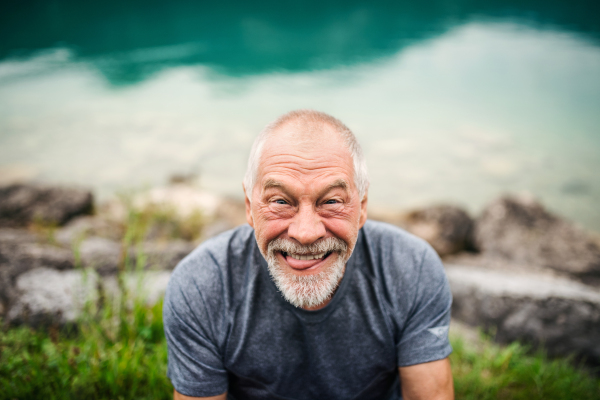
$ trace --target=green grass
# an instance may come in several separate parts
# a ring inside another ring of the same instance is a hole
[[[450,337],[454,350],[450,358],[453,370],[456,398],[477,400],[500,399],[523,400],[542,399],[546,400],[587,399],[600,399],[600,379],[591,375],[583,369],[576,366],[571,359],[549,359],[541,349],[531,355],[527,347],[515,342],[507,346],[499,346],[486,337],[482,336],[477,346],[467,345],[461,337]]]
[[[72,327],[59,329],[55,327],[37,330],[27,327],[3,327],[0,331],[0,399],[172,399],[173,387],[166,376],[167,348],[163,330],[162,313],[162,302],[147,307],[140,297],[128,296],[122,273],[118,280],[120,289],[124,296],[116,299],[109,299],[101,292],[102,306],[89,302],[81,318]],[[129,251],[132,247],[140,245],[149,229],[158,229],[162,235],[192,238],[201,228],[202,222],[200,214],[190,222],[182,225],[172,212],[152,206],[138,211],[129,206],[123,229],[122,245],[126,249],[120,267],[122,272],[142,270],[146,259],[142,253],[133,262]],[[38,225],[39,232],[52,232],[52,227]],[[77,267],[80,267],[78,245],[74,249]],[[137,287],[135,291],[142,292],[142,288]]]
[[[151,399],[172,398],[173,389],[166,375],[167,351],[162,322],[162,302],[150,307],[137,303],[131,311],[121,307],[105,307],[97,313],[95,318],[85,318],[70,330],[52,328],[38,331],[25,326],[0,331],[0,399]]]
[[[203,213],[199,210],[194,210],[190,215],[181,215],[173,206],[156,204],[147,204],[141,207],[133,207],[131,198],[134,194],[122,194],[120,198],[127,211],[127,216],[124,222],[123,230],[125,234],[122,240],[138,243],[148,238],[148,234],[154,240],[161,240],[182,239],[190,241],[196,240],[201,236],[202,230],[207,221]]]
[[[171,399],[173,389],[166,375],[167,351],[162,322],[161,302],[151,307],[138,302],[130,309],[121,304],[107,305],[100,309],[92,310],[71,330],[53,328],[40,330],[24,327],[11,328],[0,331],[0,399]],[[456,399],[492,399],[600,399],[600,379],[592,377],[565,359],[550,360],[542,353],[529,355],[524,346],[517,344],[501,347],[484,338],[478,346],[469,346],[459,337],[452,337],[454,351],[451,358],[455,380]]]

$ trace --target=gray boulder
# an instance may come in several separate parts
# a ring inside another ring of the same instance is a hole
[[[171,271],[140,271],[124,273],[121,277],[123,282],[120,285],[116,276],[105,277],[102,282],[102,288],[107,298],[116,301],[121,301],[122,291],[123,286],[127,294],[127,305],[131,307],[133,300],[141,300],[147,305],[153,306],[164,297],[167,285],[171,275]]]
[[[446,264],[446,271],[453,294],[452,317],[468,324],[481,327],[495,334],[495,339],[502,343],[517,341],[543,346],[551,356],[576,355],[596,364],[600,362],[600,293],[597,289],[563,277],[547,273],[536,273],[526,272],[521,269],[493,269],[489,268]]]
[[[539,203],[532,199],[524,197],[513,197],[507,196],[496,200],[487,207],[476,221],[475,228],[475,244],[480,251],[491,256],[500,257],[524,264],[537,265],[580,276],[593,275],[600,275],[600,247],[597,241],[589,234],[569,222],[550,213]]]
[[[56,230],[54,237],[57,242],[66,247],[72,248],[77,245],[84,239],[91,236],[98,236],[116,241],[120,241],[124,233],[122,225],[97,216],[81,216],[73,219],[64,226]]]
[[[27,230],[11,228],[0,228],[0,245],[8,244],[31,243],[35,243],[41,239],[38,235]]]
[[[101,237],[90,237],[82,241],[79,246],[79,253],[83,266],[94,269],[102,276],[116,274],[121,267],[127,267],[133,270],[139,269],[171,270],[186,256],[195,248],[194,244],[181,240],[149,242],[145,242],[138,246],[131,247],[126,255],[121,243]]]
[[[23,271],[35,268],[43,267],[60,270],[72,269],[74,266],[74,258],[72,252],[69,250],[49,244],[37,243],[24,243],[13,247],[7,252],[2,251],[11,266],[19,271]]]
[[[0,226],[8,226],[12,227],[25,226],[32,222],[38,222],[62,225],[75,216],[85,214],[90,214],[93,209],[93,198],[91,192],[80,189],[34,185],[16,184],[0,188]]]
[[[124,256],[122,251],[122,247],[120,243],[106,238],[98,237],[90,237],[82,241],[78,248],[80,259],[84,267],[93,269],[102,275],[114,274],[118,272],[121,263]]]
[[[37,268],[20,275],[16,281],[16,288],[17,294],[11,303],[7,313],[8,321],[13,324],[27,324],[33,326],[57,324],[63,324],[75,321],[82,311],[87,301],[94,302],[98,300],[96,288],[98,277],[93,271],[72,270],[66,271],[59,271],[47,268]]]
[[[147,269],[170,270],[174,269],[176,265],[196,247],[194,244],[183,240],[175,240],[167,242],[144,242],[141,247],[136,248],[132,253],[134,256],[134,263],[136,263],[139,257],[143,257],[143,268]]]
[[[7,308],[7,321],[12,324],[26,324],[32,326],[59,325],[75,322],[81,315],[87,304],[91,306],[97,305],[101,297],[98,289],[102,287],[103,301],[121,301],[122,291],[116,276],[112,275],[102,278],[93,269],[61,271],[45,268],[37,268],[20,275],[16,280],[15,288],[16,294]],[[135,299],[141,300],[148,305],[153,305],[160,301],[164,294],[172,271],[142,271],[122,274],[124,286],[127,292],[127,304],[131,307]]]
[[[59,270],[67,270],[74,268],[74,259],[72,251],[49,244],[39,243],[40,239],[38,236],[29,232],[22,230],[6,228],[0,230],[0,302],[4,305],[8,304],[15,295],[15,282],[18,276],[30,270],[37,268],[47,268]]]
[[[452,254],[471,248],[472,242],[473,220],[465,211],[460,208],[448,205],[438,205],[414,211],[406,215],[401,225],[410,232],[428,241],[441,257]]]

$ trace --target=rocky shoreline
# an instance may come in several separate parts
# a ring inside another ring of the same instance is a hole
[[[0,187],[0,316],[5,326],[20,324],[37,326],[73,323],[81,313],[86,302],[97,302],[104,296],[119,296],[123,289],[142,296],[150,303],[158,301],[176,264],[203,240],[245,222],[244,203],[211,195],[185,183],[178,183],[97,205],[93,202],[92,192],[81,189],[22,184]],[[596,236],[549,212],[538,202],[529,197],[503,196],[490,203],[479,216],[473,218],[461,208],[449,205],[438,205],[404,213],[388,214],[371,213],[371,217],[398,225],[428,241],[443,258],[454,297],[453,318],[491,332],[498,342],[507,343],[516,340],[545,348],[552,355],[573,355],[600,366],[600,242]]]

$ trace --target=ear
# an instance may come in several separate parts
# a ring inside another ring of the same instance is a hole
[[[360,208],[361,206],[360,214],[359,225],[359,229],[362,228],[365,223],[367,219],[367,207],[368,199],[367,192],[365,192],[365,194],[361,202]]]
[[[246,191],[245,187],[243,187],[244,192],[245,196],[245,208],[246,218],[249,225],[254,228],[253,220],[252,216],[251,203],[247,192]]]

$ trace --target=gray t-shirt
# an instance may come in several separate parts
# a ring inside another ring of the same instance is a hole
[[[177,266],[168,285],[163,311],[166,337],[168,342],[168,375],[177,391],[188,396],[213,396],[228,391],[230,399],[401,399],[401,394],[397,368],[445,358],[452,352],[447,333],[450,320],[451,294],[440,260],[427,243],[391,225],[368,221],[360,231],[355,249],[349,261],[342,281],[329,304],[318,311],[308,311],[294,307],[282,297],[269,275],[267,265],[257,246],[252,227],[245,225],[203,243]]]

